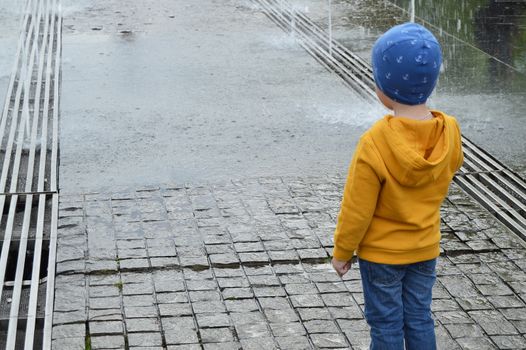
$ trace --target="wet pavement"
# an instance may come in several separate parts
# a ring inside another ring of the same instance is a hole
[[[310,175],[345,170],[359,134],[385,112],[378,107],[366,106],[333,75],[327,72],[296,43],[293,36],[273,26],[250,0],[223,3],[207,2],[192,5],[175,2],[146,2],[122,8],[121,3],[96,1],[68,2],[63,3],[65,15],[61,142],[61,189],[67,191],[82,188],[91,191],[102,186],[152,184],[173,180],[184,181],[224,179],[242,175],[253,176],[300,173]],[[436,31],[444,47],[445,69],[430,105],[457,116],[465,134],[516,171],[524,172],[526,147],[522,139],[526,125],[522,110],[525,102],[526,77],[524,72],[501,63],[463,39]],[[384,1],[333,1],[334,38],[368,60],[371,46],[378,35],[391,25],[408,20],[408,14]],[[323,27],[327,26],[327,8],[325,3],[311,0],[293,0],[294,6],[314,19]],[[212,21],[209,13],[218,13]]]
[[[329,267],[332,236],[348,164],[359,135],[384,112],[377,106],[366,105],[356,94],[307,54],[290,34],[275,27],[251,0],[231,0],[118,2],[97,0],[62,1],[64,16],[60,144],[60,199],[53,349],[218,349],[254,349],[367,348],[369,339],[363,315],[363,295],[356,266],[342,281]],[[442,248],[433,305],[440,349],[517,349],[526,348],[526,257],[524,244],[454,186],[442,209]],[[524,89],[526,85],[522,60],[497,55],[469,36],[465,21],[460,23],[461,41],[444,33],[437,33],[445,48],[445,71],[432,103],[457,116],[466,135],[518,171],[524,171]],[[333,1],[335,38],[367,59],[375,38],[390,25],[407,20],[407,13],[384,1]],[[8,29],[1,36],[0,67],[11,67],[18,22],[2,19]],[[323,26],[327,18],[321,1],[294,1],[295,5]],[[431,22],[437,19],[417,13]],[[512,30],[523,30],[519,23]]]
[[[149,349],[368,349],[368,328],[363,316],[363,294],[357,265],[341,280],[328,263],[333,245],[332,237],[345,177],[341,175],[328,177],[259,177],[197,185],[169,184],[155,187],[115,188],[108,192],[62,195],[59,220],[56,292],[53,337],[55,350],[84,349],[87,340],[92,349],[112,348]],[[435,319],[439,349],[522,349],[526,347],[526,244],[517,238],[453,185],[442,209],[442,253],[439,259],[432,308]]]
[[[193,4],[178,1],[146,3],[123,9],[120,3],[102,1],[85,8],[65,5],[61,115],[61,190],[67,192],[81,188],[92,190],[103,186],[149,184],[172,181],[194,181],[274,174],[299,174],[311,175],[346,169],[355,144],[360,134],[383,112],[365,109],[360,99],[307,54],[292,38],[273,25],[250,1],[204,2]],[[348,120],[349,124],[333,123],[343,117]]]
[[[23,3],[21,0],[13,1],[0,0],[0,22],[1,24],[0,37],[0,101],[2,102],[1,107],[3,109],[7,91],[17,49],[17,46],[20,34],[22,13],[23,13],[22,7]]]

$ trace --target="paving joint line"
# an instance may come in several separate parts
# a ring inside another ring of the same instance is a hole
[[[254,268],[297,265],[301,263],[312,265],[323,265],[330,262],[329,257],[325,258],[310,258],[294,260],[286,260],[274,262],[245,262],[226,264],[222,264],[212,263],[208,266],[202,265],[186,265],[154,266],[144,267],[122,268],[118,267],[117,270],[107,269],[91,270],[87,269],[81,272],[80,270],[61,272],[56,275],[73,275],[82,274],[88,276],[101,276],[115,274],[119,272],[134,273],[138,273],[162,271],[172,270],[179,271],[190,270],[196,272],[200,272],[208,270],[211,268],[226,269],[234,270],[243,267]],[[76,261],[79,259],[67,259],[60,262],[71,262]],[[122,259],[119,261],[132,260],[135,258],[127,258],[126,259]],[[269,252],[267,251],[257,251],[260,252]]]
[[[153,291],[152,295],[154,303],[154,306],[158,316],[156,318],[159,322],[159,328],[161,337],[161,341],[163,349],[166,349],[168,345],[167,344],[165,333],[166,333],[164,329],[162,320],[161,313],[159,306],[159,301],[157,295],[158,293],[156,289],[156,284],[152,277],[152,291]],[[151,269],[153,268],[149,251],[145,240],[145,248],[148,264]],[[113,205],[109,205],[112,211],[112,219],[113,217]],[[167,210],[166,206],[164,204],[164,210]],[[118,254],[118,247],[117,250],[117,257],[119,257]],[[110,204],[112,203],[112,199],[110,199]],[[120,267],[120,261],[119,264]]]

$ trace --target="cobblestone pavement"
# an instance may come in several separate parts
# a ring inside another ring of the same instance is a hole
[[[366,349],[369,341],[368,328],[363,316],[363,295],[357,265],[341,280],[328,264],[332,246],[332,236],[345,178],[339,175],[313,178],[299,177],[265,177],[199,185],[171,185],[133,189],[120,189],[105,193],[70,194],[61,196],[58,245],[56,291],[53,336],[53,349],[84,349],[89,342],[92,349],[306,349],[317,348]],[[440,349],[498,349],[526,348],[526,251],[523,243],[453,185],[449,196],[443,206],[443,228],[442,254],[438,266],[438,277],[433,298],[433,310]]]

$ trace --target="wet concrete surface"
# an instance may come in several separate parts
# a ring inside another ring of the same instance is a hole
[[[519,16],[506,15],[506,11],[494,13],[495,17],[483,16],[483,10],[491,5],[494,1],[476,1],[469,4],[458,4],[454,1],[442,0],[439,5],[416,1],[417,22],[422,22],[433,31],[442,45],[444,58],[444,70],[440,78],[436,92],[428,103],[433,107],[444,111],[457,117],[464,134],[516,171],[525,172],[526,146],[522,140],[526,130],[526,118],[523,111],[526,106],[526,75],[522,67],[526,58],[524,54],[526,43],[522,38],[526,33],[526,14]],[[374,0],[363,1],[351,0],[332,0],[333,26],[334,38],[370,62],[370,51],[378,36],[392,26],[409,20],[409,13],[403,9],[409,9],[409,1],[397,1],[393,2]],[[328,28],[328,8],[326,3],[312,0],[292,0],[293,4],[298,11],[305,12],[323,28]],[[522,24],[508,27],[511,34],[518,31],[521,38],[511,35],[504,35],[502,25],[494,24],[496,18],[506,18]],[[472,24],[461,22],[460,33],[451,24],[456,12],[465,17],[469,15],[470,8],[474,16]],[[519,58],[505,62],[499,52],[507,50]],[[486,23],[485,32],[476,28],[476,23]],[[493,34],[488,34],[493,30],[501,32],[498,38]],[[436,13],[442,13],[444,17],[439,17]],[[443,11],[439,6],[447,6]],[[449,30],[440,30],[441,26]]]
[[[312,175],[346,170],[357,138],[376,119],[385,112],[378,107],[367,106],[333,75],[326,71],[297,44],[292,36],[275,27],[252,2],[231,0],[226,2],[205,1],[198,4],[165,1],[123,4],[103,1],[64,2],[63,77],[61,108],[61,191],[176,181],[197,181],[277,174],[297,174]],[[526,78],[519,70],[501,63],[468,42],[438,30],[437,35],[444,46],[445,70],[431,105],[456,116],[460,121],[464,134],[516,170],[524,171],[525,145],[522,141],[526,124],[522,109],[525,105]],[[368,60],[371,47],[378,35],[392,25],[407,20],[408,15],[388,1],[333,1],[334,37]],[[309,0],[294,0],[293,5],[325,27],[328,13],[325,2]]]
[[[378,114],[364,109],[361,101],[334,76],[317,63],[288,35],[277,28],[248,1],[202,2],[191,4],[181,1],[145,3],[138,8],[122,6],[121,2],[92,2],[84,7],[65,3],[61,116],[61,190],[92,189],[104,186],[160,183],[171,181],[195,181],[277,173],[313,175],[335,170],[345,170],[358,137]],[[333,123],[342,119],[348,120],[348,124]]]
[[[14,1],[0,0],[0,68],[0,92],[1,110],[3,110],[5,100],[9,82],[15,58],[20,31],[21,19],[23,11],[22,6],[23,1],[18,0]]]

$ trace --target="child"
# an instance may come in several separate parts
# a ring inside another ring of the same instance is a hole
[[[424,350],[436,348],[434,325],[430,309],[433,285],[436,277],[435,270],[436,259],[439,255],[440,227],[440,206],[447,193],[450,182],[463,161],[459,126],[454,118],[439,111],[430,111],[425,103],[435,87],[442,61],[440,45],[434,36],[422,25],[406,23],[392,28],[380,37],[374,45],[372,56],[373,69],[378,98],[394,114],[385,116],[361,137],[350,166],[334,236],[333,266],[341,277],[351,268],[351,259],[356,249],[358,255],[365,301],[365,317],[371,328],[371,349],[404,349],[404,340],[406,349]]]

